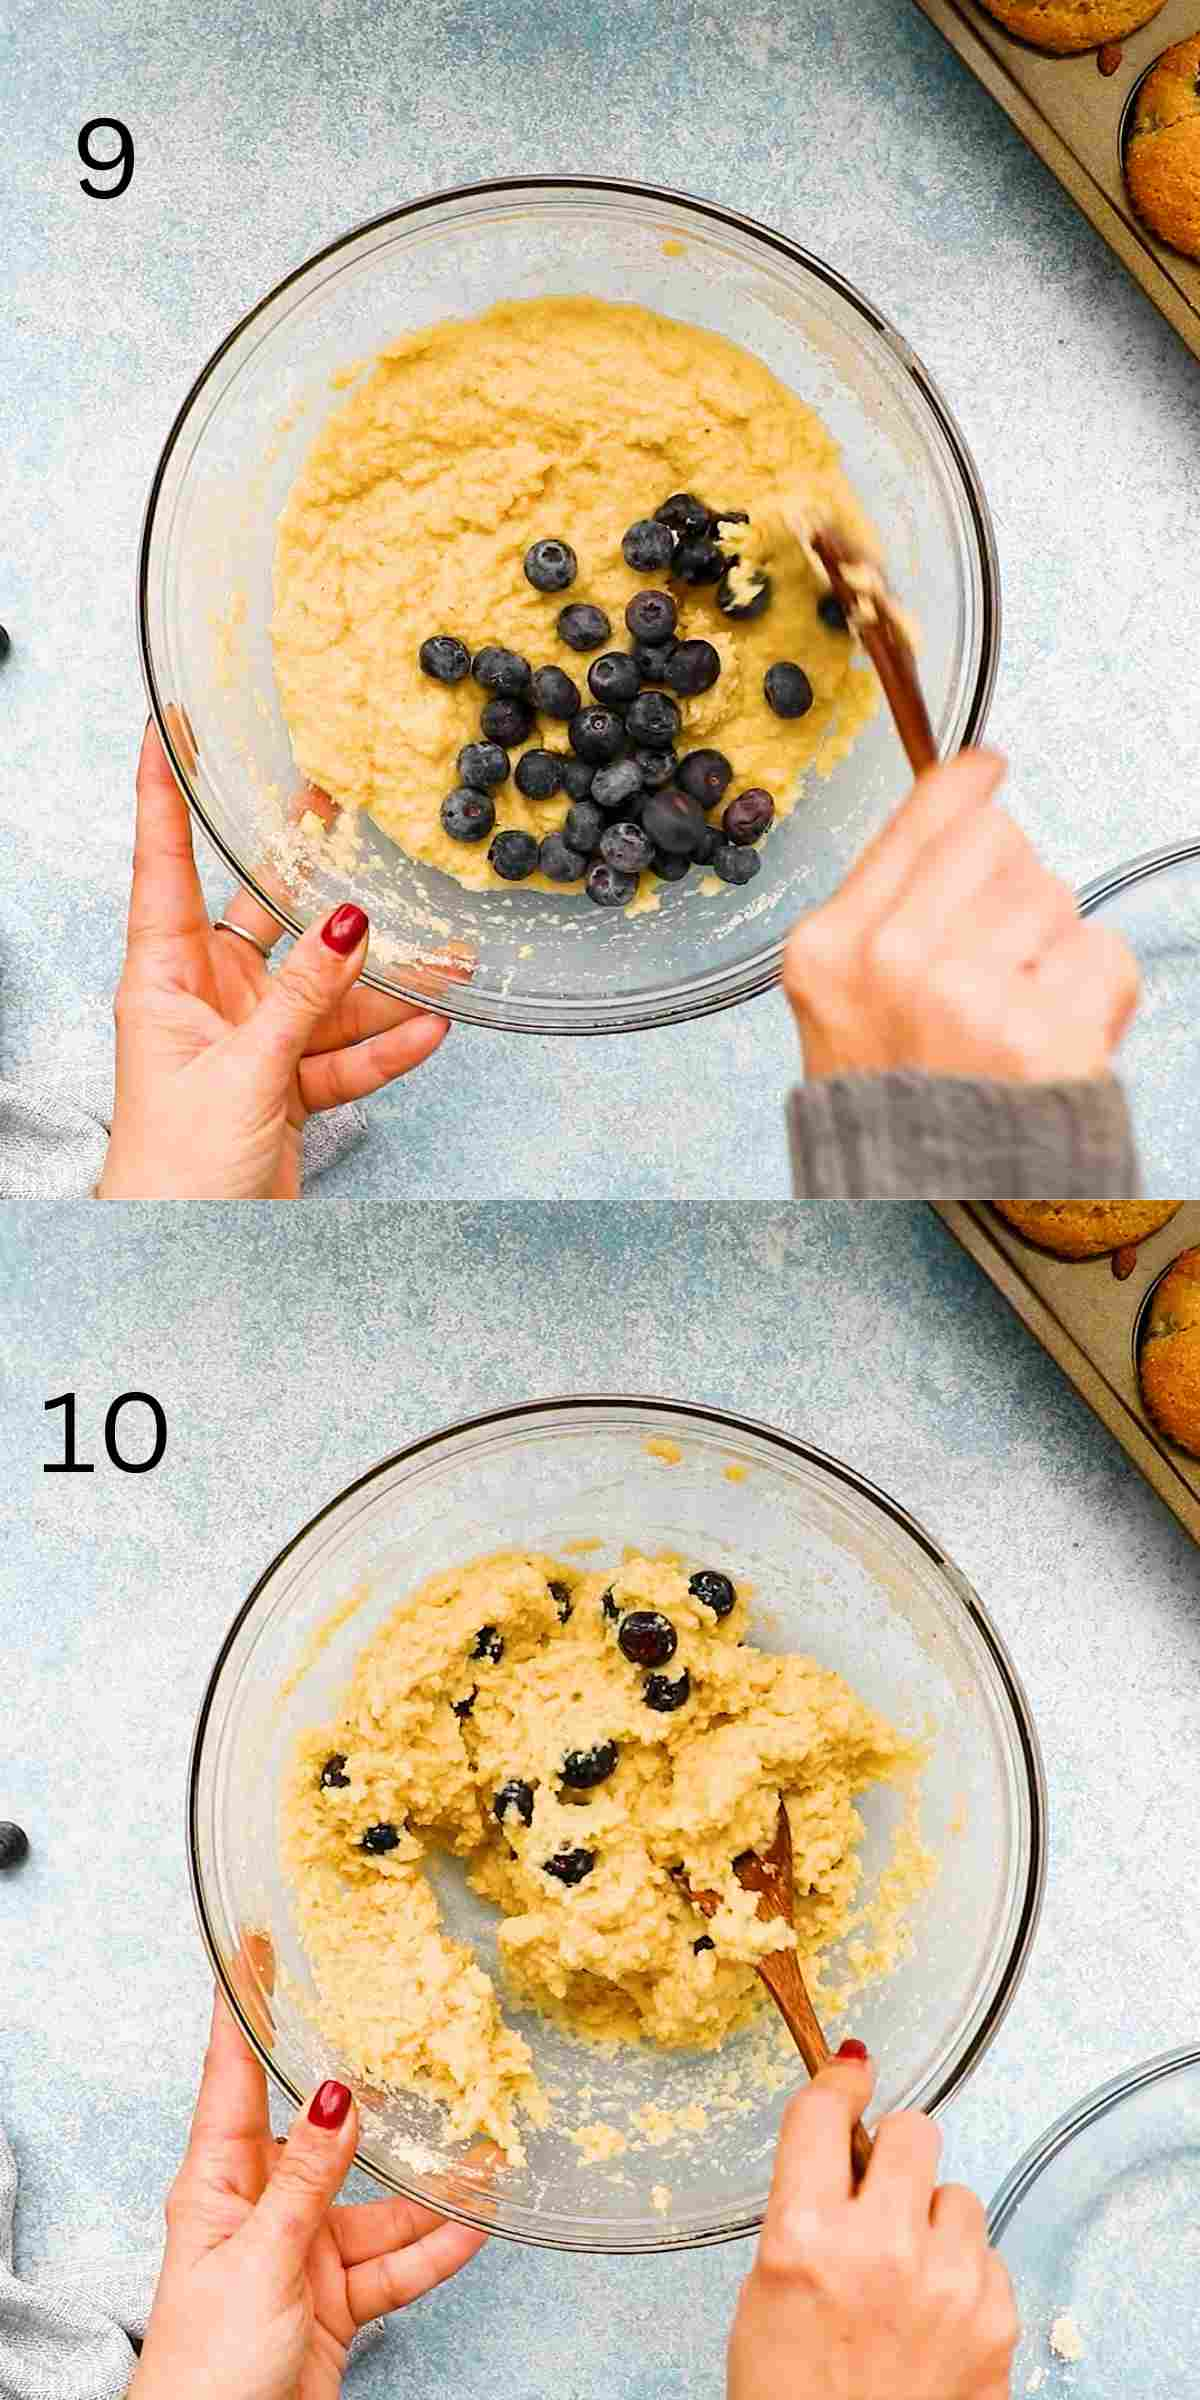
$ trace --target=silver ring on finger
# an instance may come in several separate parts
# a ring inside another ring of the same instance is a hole
[[[235,924],[226,918],[222,917],[214,921],[213,930],[220,930],[234,935],[254,948],[264,962],[270,964],[271,960],[271,949],[245,929]]]

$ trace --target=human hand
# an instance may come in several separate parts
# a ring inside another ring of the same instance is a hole
[[[139,763],[137,829],[125,965],[116,999],[117,1057],[114,1122],[97,1196],[104,1198],[295,1198],[301,1186],[303,1129],[308,1115],[372,1093],[431,1057],[449,1029],[446,1017],[392,999],[358,984],[368,942],[367,916],[349,903],[306,931],[277,973],[270,975],[262,952],[280,937],[282,926],[244,892],[225,913],[251,940],[211,927],[194,862],[189,815],[154,729],[148,727]]]
[[[772,2188],[754,2265],[742,2288],[729,2350],[728,2400],[915,2400],[1007,2400],[1018,2322],[1006,2269],[987,2243],[984,2208],[965,2187],[934,2185],[942,2139],[929,2119],[916,2111],[885,2117],[876,2134],[872,2161],[857,2192],[852,2188],[850,2128],[870,2101],[874,2078],[870,2061],[837,2058],[789,2105],[784,2118]]]
[[[809,1077],[901,1071],[1026,1083],[1084,1079],[1105,1074],[1137,1004],[1138,974],[1131,952],[1116,933],[1080,920],[1069,887],[1042,867],[1026,837],[995,798],[1006,768],[995,752],[967,752],[919,777],[910,797],[860,859],[834,898],[799,923],[785,950],[783,980],[799,1029]]]
[[[166,2255],[130,2400],[302,2400],[338,2400],[350,2340],[366,2322],[412,2302],[459,2271],[487,2236],[401,2198],[331,2207],[354,2155],[358,2115],[346,2086],[324,2082],[280,2148],[270,2133],[265,2078],[219,1994],[215,1998],[210,2044],[186,2155],[168,2201]]]

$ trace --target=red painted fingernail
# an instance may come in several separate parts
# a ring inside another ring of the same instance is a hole
[[[327,2080],[319,2087],[312,2100],[308,2112],[309,2121],[320,2129],[332,2132],[338,2130],[344,2122],[350,2108],[352,2095],[348,2087],[335,2080]]]
[[[854,2038],[848,2038],[842,2042],[836,2054],[839,2059],[866,2061],[869,2056],[868,2048],[862,2041]]]
[[[355,904],[343,904],[334,911],[322,928],[322,941],[339,956],[347,957],[358,947],[368,930],[368,918],[364,911]]]

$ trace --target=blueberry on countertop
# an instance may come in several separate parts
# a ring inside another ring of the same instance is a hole
[[[476,790],[490,790],[505,781],[510,773],[510,760],[507,752],[498,742],[486,741],[466,744],[459,752],[456,764],[461,783]]]
[[[712,644],[702,639],[690,639],[678,643],[666,667],[665,680],[672,691],[682,697],[696,696],[715,685],[721,672],[720,654]]]
[[[625,625],[636,643],[656,648],[667,643],[674,634],[677,622],[677,605],[669,593],[654,588],[635,593],[625,608]]]
[[[672,787],[649,796],[642,811],[643,826],[655,847],[669,854],[690,858],[694,856],[706,828],[704,814],[698,803],[687,794]]]
[[[516,1814],[524,1825],[528,1827],[532,1820],[534,1805],[534,1795],[532,1787],[526,1781],[515,1778],[507,1782],[495,1793],[492,1805],[494,1818],[501,1824],[510,1811]]]
[[[737,597],[734,586],[734,579],[731,573],[726,573],[718,587],[716,595],[717,605],[726,616],[736,621],[748,621],[760,617],[769,606],[772,595],[771,577],[764,571],[757,570],[759,579],[749,596]]]
[[[688,493],[675,493],[663,502],[654,512],[656,520],[665,524],[681,539],[696,538],[708,534],[713,523],[712,512],[695,495]]]
[[[652,1668],[664,1667],[673,1656],[677,1647],[677,1633],[669,1618],[658,1610],[635,1610],[627,1613],[621,1620],[618,1643],[623,1655],[633,1664]]]
[[[630,821],[617,821],[606,828],[599,841],[601,859],[623,876],[636,877],[653,859],[653,846],[642,827]]]
[[[346,1762],[346,1754],[334,1753],[327,1758],[322,1768],[320,1776],[320,1789],[348,1788],[351,1780],[345,1772]]]
[[[2,1821],[0,1825],[0,1870],[9,1870],[23,1863],[29,1853],[30,1846],[28,1837],[23,1828],[11,1821]]]
[[[471,655],[466,645],[456,637],[446,634],[430,636],[419,646],[419,663],[422,670],[429,678],[447,685],[454,685],[464,680],[471,671]],[[8,644],[5,635],[4,648]]]
[[[621,808],[643,790],[642,770],[634,758],[622,758],[597,770],[593,779],[590,796],[591,801],[601,809],[610,810]]]
[[[801,718],[812,708],[814,696],[812,686],[804,670],[794,662],[780,661],[769,667],[764,677],[764,691],[768,703],[776,715],[786,719]]]
[[[715,806],[723,797],[732,776],[732,765],[724,755],[715,749],[699,749],[686,754],[680,762],[677,775],[678,787],[707,811]]]
[[[674,1681],[661,1673],[650,1673],[644,1681],[643,1694],[646,1705],[658,1713],[672,1713],[684,1705],[690,1695],[690,1678],[686,1667]]]
[[[772,823],[775,813],[773,798],[765,789],[751,787],[729,802],[723,811],[721,823],[725,835],[730,842],[742,846],[757,842]]]
[[[615,1741],[606,1740],[585,1751],[573,1750],[566,1753],[562,1767],[562,1781],[568,1788],[582,1790],[593,1788],[611,1776],[618,1762],[618,1746]]]
[[[508,829],[497,833],[489,848],[488,860],[495,872],[507,881],[517,882],[523,880],[537,870],[539,852],[538,839],[531,834],[515,829]]]
[[[832,591],[823,592],[817,602],[817,613],[821,621],[832,631],[848,632],[848,619],[844,608]]]
[[[583,854],[586,859],[598,848],[605,821],[599,806],[588,798],[573,803],[568,810],[562,829],[562,837],[572,850]]]
[[[503,646],[491,644],[482,647],[472,661],[472,672],[477,683],[494,695],[527,701],[531,691],[532,673],[528,660]]]
[[[676,702],[666,693],[655,691],[643,691],[627,710],[625,721],[625,729],[633,746],[663,751],[673,746],[679,734],[682,720]]]
[[[589,868],[585,888],[587,896],[595,905],[606,908],[614,908],[626,905],[634,896],[637,888],[636,875],[623,873],[602,859],[597,859]]]
[[[573,847],[561,832],[555,831],[544,836],[539,846],[538,859],[539,870],[549,881],[564,884],[577,881],[585,874],[588,862],[588,854]]]
[[[471,1652],[472,1658],[498,1663],[504,1654],[504,1641],[496,1626],[491,1624],[486,1624],[479,1630]]]
[[[727,840],[721,840],[710,862],[714,872],[724,881],[732,885],[745,885],[757,875],[761,868],[761,856],[755,848],[740,846]]]
[[[577,1885],[592,1871],[595,1861],[595,1852],[582,1847],[559,1852],[543,1862],[545,1872],[569,1887]]]
[[[570,647],[580,652],[600,650],[611,634],[611,622],[604,610],[593,604],[576,603],[567,605],[558,615],[557,630],[561,639]]]
[[[514,778],[517,787],[525,797],[536,800],[545,800],[554,796],[561,787],[561,759],[559,754],[543,748],[533,748],[523,754],[517,763]]]
[[[441,803],[440,817],[443,828],[452,839],[462,842],[480,842],[490,834],[495,824],[495,806],[488,793],[465,784],[454,789]]]
[[[625,652],[605,652],[593,661],[588,671],[588,684],[595,700],[607,706],[622,708],[636,698],[641,686],[640,674],[632,656]]]
[[[567,673],[555,664],[537,668],[532,677],[532,696],[534,705],[539,713],[565,722],[579,710],[580,696],[578,687]]]
[[[381,1822],[367,1828],[361,1838],[360,1848],[372,1855],[383,1855],[398,1847],[400,1837],[394,1825],[388,1822]]]
[[[496,694],[483,706],[480,719],[481,729],[487,741],[509,749],[516,747],[527,738],[533,726],[533,711],[525,701]]]
[[[576,554],[569,544],[559,538],[549,537],[535,542],[526,552],[523,564],[526,578],[535,589],[543,593],[557,593],[566,589],[574,582],[578,569]]]
[[[568,738],[576,755],[594,767],[616,759],[625,745],[626,735],[625,725],[620,716],[610,709],[597,705],[582,709],[571,721],[568,730]]]
[[[729,1615],[736,1604],[736,1589],[730,1578],[717,1570],[699,1570],[689,1578],[689,1592],[720,1620]]]
[[[637,574],[652,574],[660,572],[669,565],[676,544],[669,524],[658,518],[640,519],[628,528],[622,540],[622,552],[625,562]]]

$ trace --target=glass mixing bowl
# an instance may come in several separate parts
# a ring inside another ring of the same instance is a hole
[[[281,2089],[296,2103],[325,2075],[357,2080],[308,2019],[311,1982],[279,1864],[278,1803],[285,1763],[298,1730],[331,1714],[360,1648],[401,1599],[429,1573],[505,1545],[567,1553],[571,1544],[599,1542],[586,1566],[616,1567],[625,1545],[668,1550],[733,1572],[755,1586],[753,1638],[767,1649],[809,1652],[907,1730],[931,1729],[936,1739],[923,1785],[922,1830],[941,1860],[936,1886],[915,1908],[913,1953],[855,2004],[851,2016],[880,2062],[878,2106],[941,2106],[980,2059],[1010,2003],[1035,1932],[1044,1870],[1045,1798],[1039,1750],[1023,1692],[981,1602],[930,1537],[902,1509],[849,1468],[764,1425],[672,1401],[583,1397],[545,1400],[476,1417],[415,1442],[352,1485],[303,1527],[256,1583],[225,1640],[201,1709],[190,1769],[189,1844],[195,1903],[213,1966],[246,2033]],[[764,2030],[749,2028],[715,2054],[601,2048],[566,2038],[534,2014],[508,2011],[530,2040],[539,2077],[560,2095],[549,2127],[528,2132],[528,2164],[503,2170],[486,2194],[439,2132],[437,2111],[413,2097],[364,2095],[359,2163],[390,2187],[529,2243],[611,2252],[671,2249],[747,2234],[761,2221],[781,2109],[804,2072],[788,2052],[783,2090],[754,2080]],[[599,2118],[625,2124],[648,2102],[672,2113],[699,2102],[708,2124],[663,2146],[633,2148],[607,2166],[585,2164],[563,2128]],[[434,1872],[449,1927],[495,1968],[494,1911],[469,1893],[459,1867]],[[900,1798],[882,1789],[865,1795],[864,1888],[869,1894],[888,1860]],[[645,1446],[665,1437],[682,1455],[669,1465]]]
[[[1145,1190],[1150,1193],[1191,1192],[1200,1148],[1200,1077],[1196,1072],[1200,989],[1200,844],[1199,840],[1139,857],[1093,880],[1077,896],[1082,917],[1101,916],[1105,924],[1125,937],[1137,957],[1142,985],[1138,1011],[1119,1053],[1118,1070],[1129,1097]]]
[[[324,867],[290,896],[263,862],[266,834],[297,780],[273,679],[269,632],[275,520],[318,428],[337,401],[330,379],[410,328],[481,311],[498,299],[578,292],[643,304],[740,342],[817,410],[839,442],[852,481],[885,540],[893,582],[923,627],[922,676],[942,751],[979,737],[995,677],[999,636],[999,574],[988,509],[970,455],[938,390],[904,339],[841,276],[782,236],[716,207],[652,188],[596,179],[497,181],[412,203],[344,237],[287,278],[219,345],[172,426],[151,489],[139,557],[138,623],[149,701],[182,790],[233,874],[294,932],[354,891],[372,913],[371,983],[420,1000],[434,984],[449,1015],[511,1030],[595,1034],[683,1020],[749,997],[777,980],[782,943],[801,909],[827,895],[895,803],[907,774],[885,710],[826,782],[814,777],[799,809],[773,828],[755,884],[708,899],[689,882],[662,887],[660,909],[634,916],[597,910],[580,897],[510,889],[473,893],[402,853],[363,816],[363,861],[352,882]],[[446,984],[440,970],[448,952],[475,959],[469,982]]]

